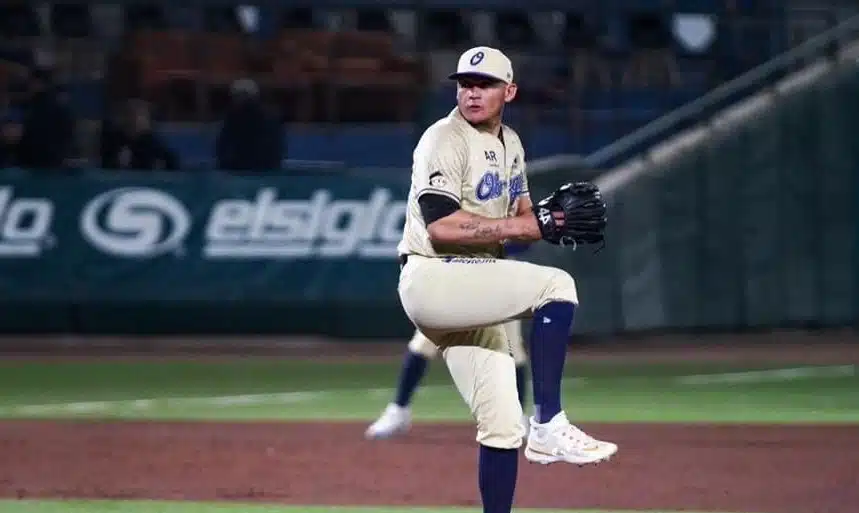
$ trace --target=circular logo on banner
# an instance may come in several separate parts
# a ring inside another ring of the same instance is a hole
[[[472,56],[469,61],[472,66],[476,66],[482,62],[485,57],[485,55],[483,51],[479,51],[472,55]]]
[[[139,187],[128,187],[108,191],[92,199],[85,207],[82,213],[80,223],[81,230],[86,239],[97,248],[106,253],[117,256],[130,257],[151,257],[178,250],[191,229],[191,219],[185,207],[173,196],[155,189]]]

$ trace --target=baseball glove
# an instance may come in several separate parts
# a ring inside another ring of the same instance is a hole
[[[606,212],[607,208],[599,189],[595,184],[587,182],[566,183],[550,195],[536,203],[533,208],[543,239],[550,243],[563,246],[585,244],[604,244],[604,231],[607,223]]]

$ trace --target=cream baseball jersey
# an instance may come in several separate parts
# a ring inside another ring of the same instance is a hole
[[[414,150],[410,191],[403,237],[398,247],[399,254],[416,254],[430,257],[451,256],[497,257],[501,255],[501,244],[483,246],[435,245],[430,241],[418,201],[423,194],[431,193],[444,195],[458,202],[461,209],[474,214],[491,218],[503,218],[515,214],[519,199],[529,193],[525,169],[524,151],[520,138],[513,129],[502,125],[502,138],[477,130],[462,117],[456,107],[448,116],[436,122],[425,131]]]

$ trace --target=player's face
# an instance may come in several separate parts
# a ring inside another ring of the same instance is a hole
[[[477,77],[462,77],[458,79],[457,92],[457,101],[459,109],[465,119],[473,124],[486,124],[500,119],[504,104],[512,100],[516,93],[516,86],[500,81]]]

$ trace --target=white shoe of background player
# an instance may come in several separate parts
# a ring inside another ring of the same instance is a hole
[[[618,451],[618,446],[613,443],[596,440],[568,422],[565,412],[560,412],[547,423],[543,424],[537,423],[533,417],[524,454],[526,458],[533,463],[548,464],[558,462],[564,462],[581,465],[598,463],[609,459]]]
[[[370,439],[384,439],[406,433],[410,429],[412,419],[409,407],[402,407],[393,403],[389,403],[382,414],[374,423],[369,426],[365,432],[365,438]]]
[[[527,414],[523,414],[521,421],[522,424],[524,429],[524,437],[527,439],[530,429],[530,418]]]

